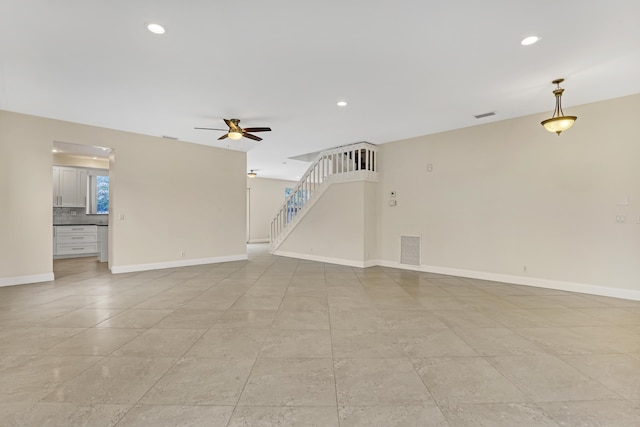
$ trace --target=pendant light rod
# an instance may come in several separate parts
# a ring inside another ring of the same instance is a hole
[[[554,112],[552,117],[555,117],[564,116],[564,115],[561,104],[561,98],[564,91],[564,89],[560,88],[560,84],[565,80],[561,78],[562,79],[557,79],[552,82],[552,83],[557,85],[556,90],[555,88],[553,92],[556,100],[556,104]]]

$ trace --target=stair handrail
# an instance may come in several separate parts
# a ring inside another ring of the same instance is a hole
[[[273,246],[275,240],[274,231],[278,228],[278,235],[282,234],[289,224],[298,214],[298,210],[303,208],[304,205],[315,191],[317,186],[323,183],[329,176],[346,172],[353,172],[357,170],[364,170],[355,165],[351,170],[344,170],[345,162],[343,158],[342,163],[342,169],[336,170],[332,167],[322,168],[322,170],[318,171],[318,167],[324,160],[335,159],[330,156],[337,154],[345,154],[352,153],[354,157],[351,161],[355,161],[355,157],[362,155],[360,150],[368,150],[364,152],[376,153],[378,148],[374,145],[366,142],[361,142],[350,144],[323,151],[319,153],[287,197],[276,213],[271,221],[271,245]],[[279,219],[283,214],[289,214],[292,207],[296,208],[295,214],[286,220],[281,228],[274,227]],[[372,156],[370,164],[368,159],[366,162],[366,170],[373,171],[377,171],[377,158]],[[297,199],[301,198],[302,202],[300,206],[297,206]]]

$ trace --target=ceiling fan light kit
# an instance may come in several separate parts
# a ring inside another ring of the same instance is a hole
[[[233,140],[238,140],[242,138],[242,133],[240,132],[235,131],[231,131],[228,133],[228,137]]]
[[[561,98],[564,91],[559,85],[565,80],[561,78],[553,81],[552,83],[558,85],[553,91],[556,101],[555,108],[552,117],[541,122],[545,129],[558,135],[562,132],[572,127],[578,116],[565,116],[562,109],[561,102]]]
[[[257,173],[252,170],[246,175],[250,178],[255,178],[257,175]]]

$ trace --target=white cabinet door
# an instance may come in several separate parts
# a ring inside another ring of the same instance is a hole
[[[60,206],[65,207],[69,207],[78,206],[78,168],[60,167]]]
[[[77,201],[78,205],[76,206],[87,207],[87,182],[88,170],[84,169],[78,169],[78,197]]]
[[[55,166],[53,168],[53,206],[56,207],[60,206],[60,168]]]
[[[53,166],[53,203],[55,207],[86,207],[87,193],[87,169],[71,167]]]

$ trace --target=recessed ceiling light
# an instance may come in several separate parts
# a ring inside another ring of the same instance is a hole
[[[155,23],[148,23],[147,25],[147,29],[151,32],[155,34],[164,34],[166,30],[165,29],[164,27],[159,24]]]
[[[56,149],[52,149],[53,154],[54,153],[57,153],[59,151]]]
[[[93,160],[97,160],[97,157],[92,157]]]
[[[345,101],[339,101],[338,103],[337,101],[337,106],[342,107],[343,107],[347,106],[347,102]]]
[[[540,40],[542,38],[538,36],[528,36],[521,41],[521,45],[526,46],[528,46],[534,44]]]

